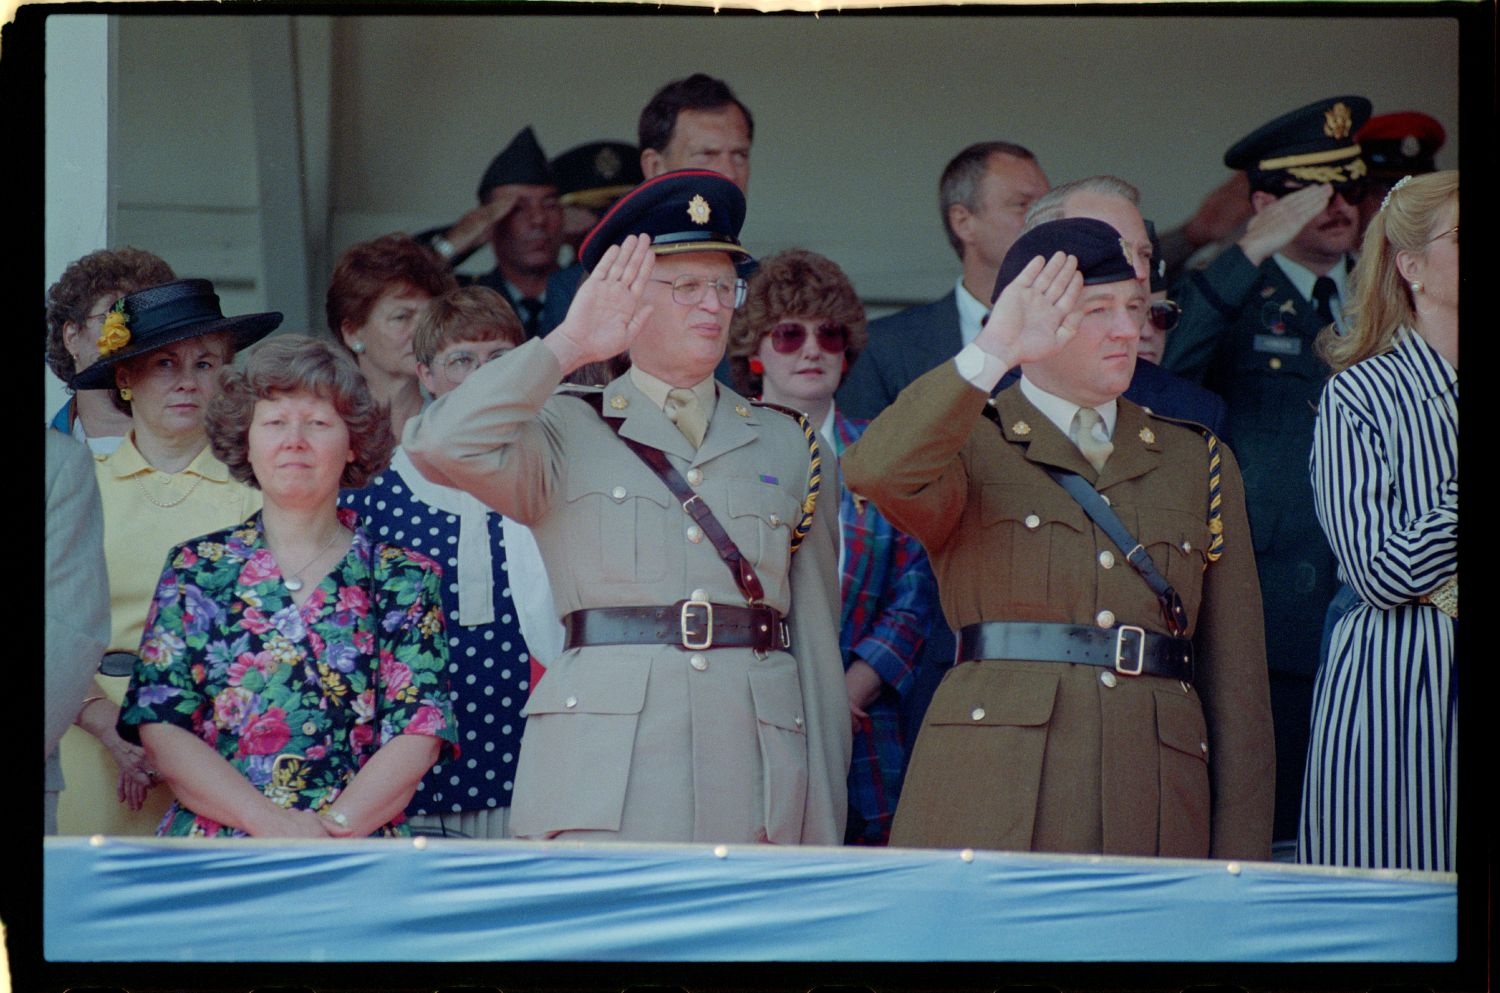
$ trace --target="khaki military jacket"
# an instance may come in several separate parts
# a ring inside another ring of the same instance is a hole
[[[980,415],[988,398],[945,363],[911,385],[844,455],[845,482],[926,546],[939,582],[944,613],[954,628],[982,621],[1040,621],[1109,627],[1125,623],[1166,634],[1158,601],[1122,554],[1042,468],[1051,465],[1079,472],[1102,492],[1185,602],[1196,653],[1195,682],[1119,675],[1094,666],[1020,660],[971,661],[951,669],[936,693],[919,736],[895,820],[891,844],[1230,858],[1269,858],[1275,765],[1260,600],[1239,470],[1228,448],[1221,446],[1224,550],[1218,562],[1207,562],[1209,481],[1207,445],[1198,432],[1154,416],[1121,399],[1113,450],[1102,472],[1095,471],[1070,440],[1013,387],[995,398],[1003,429]]]
[[[794,557],[788,550],[809,480],[809,446],[795,419],[752,405],[722,385],[703,445],[696,450],[626,375],[605,387],[602,416],[622,420],[620,434],[664,450],[751,561],[765,586],[765,602],[787,614],[792,645],[759,659],[749,648],[691,652],[672,646],[594,646],[566,651],[551,664],[529,699],[510,816],[516,836],[636,840],[839,844],[843,837],[850,744],[848,709],[837,636],[837,469],[828,458],[811,531]],[[542,341],[534,341],[485,366],[407,425],[403,444],[413,463],[433,481],[467,490],[501,513],[531,527],[543,557],[558,614],[591,607],[664,605],[693,596],[721,604],[744,604],[726,565],[653,472],[627,448],[590,402],[554,391],[562,371]],[[484,714],[458,714],[460,725]]]

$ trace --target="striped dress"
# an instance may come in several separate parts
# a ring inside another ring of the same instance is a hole
[[[1332,378],[1322,394],[1310,464],[1318,517],[1338,558],[1340,578],[1357,592],[1361,602],[1336,624],[1328,659],[1317,675],[1298,843],[1298,861],[1349,866],[1456,871],[1457,670],[1455,622],[1434,607],[1413,602],[1457,574],[1458,383],[1456,370],[1416,333],[1403,328],[1392,351],[1358,363]]]

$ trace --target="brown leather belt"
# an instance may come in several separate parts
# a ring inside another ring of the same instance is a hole
[[[667,606],[590,608],[574,611],[563,617],[566,649],[595,645],[644,644],[671,645],[685,649],[699,651],[717,648],[750,648],[763,653],[788,647],[790,643],[788,630],[779,612],[771,607],[716,604],[700,600],[683,600]]]
[[[989,659],[1060,662],[1092,665],[1114,670],[1124,676],[1149,675],[1177,679],[1190,684],[1193,680],[1193,653],[1191,640],[1148,632],[1135,625],[1121,625],[1107,629],[1083,625],[1029,622],[985,622],[965,626],[958,631],[958,661]]]

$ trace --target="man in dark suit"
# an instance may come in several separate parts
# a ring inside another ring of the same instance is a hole
[[[1234,449],[1242,465],[1268,631],[1276,632],[1268,654],[1278,759],[1275,839],[1283,842],[1295,836],[1313,684],[1325,611],[1338,587],[1334,559],[1315,516],[1308,467],[1317,403],[1330,369],[1312,347],[1319,330],[1340,320],[1339,300],[1348,300],[1345,282],[1358,231],[1358,205],[1367,187],[1367,164],[1354,137],[1370,115],[1369,100],[1345,94],[1294,110],[1253,131],[1225,152],[1225,165],[1248,172],[1253,216],[1239,241],[1177,287],[1182,319],[1167,341],[1162,365],[1220,393],[1228,403]]]
[[[906,385],[955,354],[979,334],[1000,264],[1022,228],[1029,205],[1048,190],[1048,180],[1030,150],[1003,140],[970,144],[946,165],[939,183],[940,210],[949,241],[962,263],[962,272],[954,290],[939,299],[869,323],[869,343],[854,364],[837,395],[838,408],[849,416],[868,419],[876,417]]]

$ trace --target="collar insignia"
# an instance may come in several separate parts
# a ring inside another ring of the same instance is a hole
[[[625,410],[629,404],[629,399],[619,393],[611,397],[609,402],[612,409],[619,410]]]
[[[1149,444],[1154,443],[1156,439],[1153,431],[1148,427],[1142,427],[1139,433],[1139,437],[1144,443]]]
[[[736,414],[743,418],[747,418],[750,416],[750,412],[746,406],[742,404],[736,404],[734,409]]]
[[[1295,302],[1289,299],[1284,301],[1280,308],[1280,313],[1291,315],[1296,315]]]
[[[1021,436],[1028,435],[1032,430],[1028,423],[1024,421],[1017,421],[1011,428],[1012,433]]]
[[[688,216],[693,222],[700,225],[705,224],[709,221],[711,212],[708,202],[699,194],[695,194],[687,207]]]
[[[1335,139],[1342,139],[1348,136],[1352,129],[1352,116],[1348,107],[1341,100],[1325,112],[1325,119],[1323,131],[1327,137]]]

